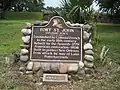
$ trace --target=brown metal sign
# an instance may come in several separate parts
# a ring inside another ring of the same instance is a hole
[[[66,24],[64,19],[58,16],[56,16],[52,18],[51,19],[47,25],[45,26],[33,26],[32,29],[31,43],[30,56],[30,60],[35,61],[40,61],[57,62],[80,62],[78,61],[82,60],[82,28],[80,27],[71,27]]]

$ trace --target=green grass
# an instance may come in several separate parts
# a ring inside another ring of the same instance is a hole
[[[19,50],[19,48],[21,40],[21,29],[24,28],[24,24],[27,22],[28,22],[28,20],[25,20],[21,21],[23,20],[19,21],[15,20],[11,20],[5,21],[7,20],[1,20],[0,23],[0,53],[3,53],[1,54],[5,53],[9,53],[14,52],[18,50]],[[29,21],[30,22],[31,22],[33,21]]]
[[[97,32],[99,36],[100,42],[98,45],[98,49],[100,50],[104,45],[108,47],[109,48],[110,48],[108,55],[114,62],[119,62],[120,64],[120,54],[119,56],[120,52],[120,25],[106,24],[98,24],[97,27]]]

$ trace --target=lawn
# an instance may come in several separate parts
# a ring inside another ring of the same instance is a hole
[[[120,25],[106,24],[98,24],[97,27],[97,32],[99,36],[100,41],[98,45],[98,47],[99,51],[102,47],[103,46],[105,45],[106,46],[111,49],[109,50],[108,55],[112,60],[113,61],[119,63],[120,63]]]
[[[19,50],[19,48],[21,40],[21,29],[25,27],[24,26],[25,22],[29,22],[27,21],[29,20],[24,20],[20,21],[19,19],[19,21],[15,20],[11,20],[5,21],[7,20],[3,20],[1,21],[0,22],[0,55],[2,53],[3,55],[3,53],[7,54],[12,53],[18,50]],[[28,21],[30,22],[32,22],[32,21]]]
[[[66,89],[66,86],[68,85],[63,85],[63,87],[59,86],[58,87],[63,89],[63,90],[119,90],[120,88],[120,76],[119,78],[120,72],[120,50],[120,25],[108,24],[97,24],[97,33],[99,37],[99,42],[96,49],[95,53],[99,54],[101,50],[104,45],[110,48],[107,57],[109,60],[107,64],[103,66],[102,65],[96,68],[97,73],[93,76],[81,79],[75,82],[72,82],[72,86],[70,83],[70,85],[68,84],[69,89],[68,88]],[[11,71],[10,67],[7,67],[6,62],[5,64],[4,54],[5,56],[20,50],[21,34],[21,30],[24,26],[25,22],[35,22],[32,20],[1,20],[0,23],[0,90],[36,90],[33,81],[31,81],[31,77],[28,79],[25,78],[27,77],[21,76],[15,72],[14,71]],[[52,90],[53,87],[45,86],[41,87],[40,86],[38,90]],[[16,70],[14,69],[12,68],[12,70]],[[56,89],[54,88],[54,90],[58,90]],[[70,89],[73,88],[75,89]],[[10,72],[14,72],[12,73]],[[110,63],[111,62],[113,63]],[[33,83],[30,83],[31,82]],[[47,89],[44,89],[45,88]]]

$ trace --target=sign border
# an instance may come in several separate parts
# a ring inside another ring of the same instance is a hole
[[[43,28],[49,25],[52,20],[56,18],[58,18],[62,19],[65,25],[69,28],[76,28],[74,29],[79,28],[80,29],[81,35],[81,56],[80,60],[52,60],[38,59],[32,59],[32,47],[31,49],[33,41],[32,37],[31,37],[30,50],[30,60],[34,62],[63,62],[76,63],[80,61],[84,62],[83,61],[83,29],[80,27],[74,27],[67,25],[65,21],[62,17],[58,16],[55,16],[51,18],[47,25],[41,26],[32,26],[32,32],[31,36],[34,36],[33,35],[33,28],[35,27],[39,27]]]

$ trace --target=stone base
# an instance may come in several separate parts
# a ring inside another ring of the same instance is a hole
[[[42,26],[47,24],[49,23],[48,21],[44,21],[41,25],[39,21],[35,21],[37,22],[32,25],[31,23],[26,23],[24,29],[21,30],[22,34],[22,44],[20,45],[21,49],[19,60],[21,61],[23,65],[20,66],[19,71],[29,75],[30,74],[36,74],[36,76],[41,77],[43,76],[43,82],[54,82],[52,83],[61,82],[68,82],[68,75],[66,73],[80,74],[85,75],[83,74],[89,73],[94,66],[94,53],[93,49],[94,49],[91,41],[92,39],[92,26],[91,26],[87,24],[86,25],[75,23],[77,24],[72,24],[69,22],[65,23],[68,24],[70,26],[74,27],[78,27],[82,28],[83,32],[83,60],[80,61],[76,63],[62,62],[44,62],[36,62],[30,61],[30,46],[32,30],[31,30],[33,25],[38,26],[42,25]],[[47,72],[52,73],[57,73],[59,74],[42,74],[45,73],[49,73]]]

